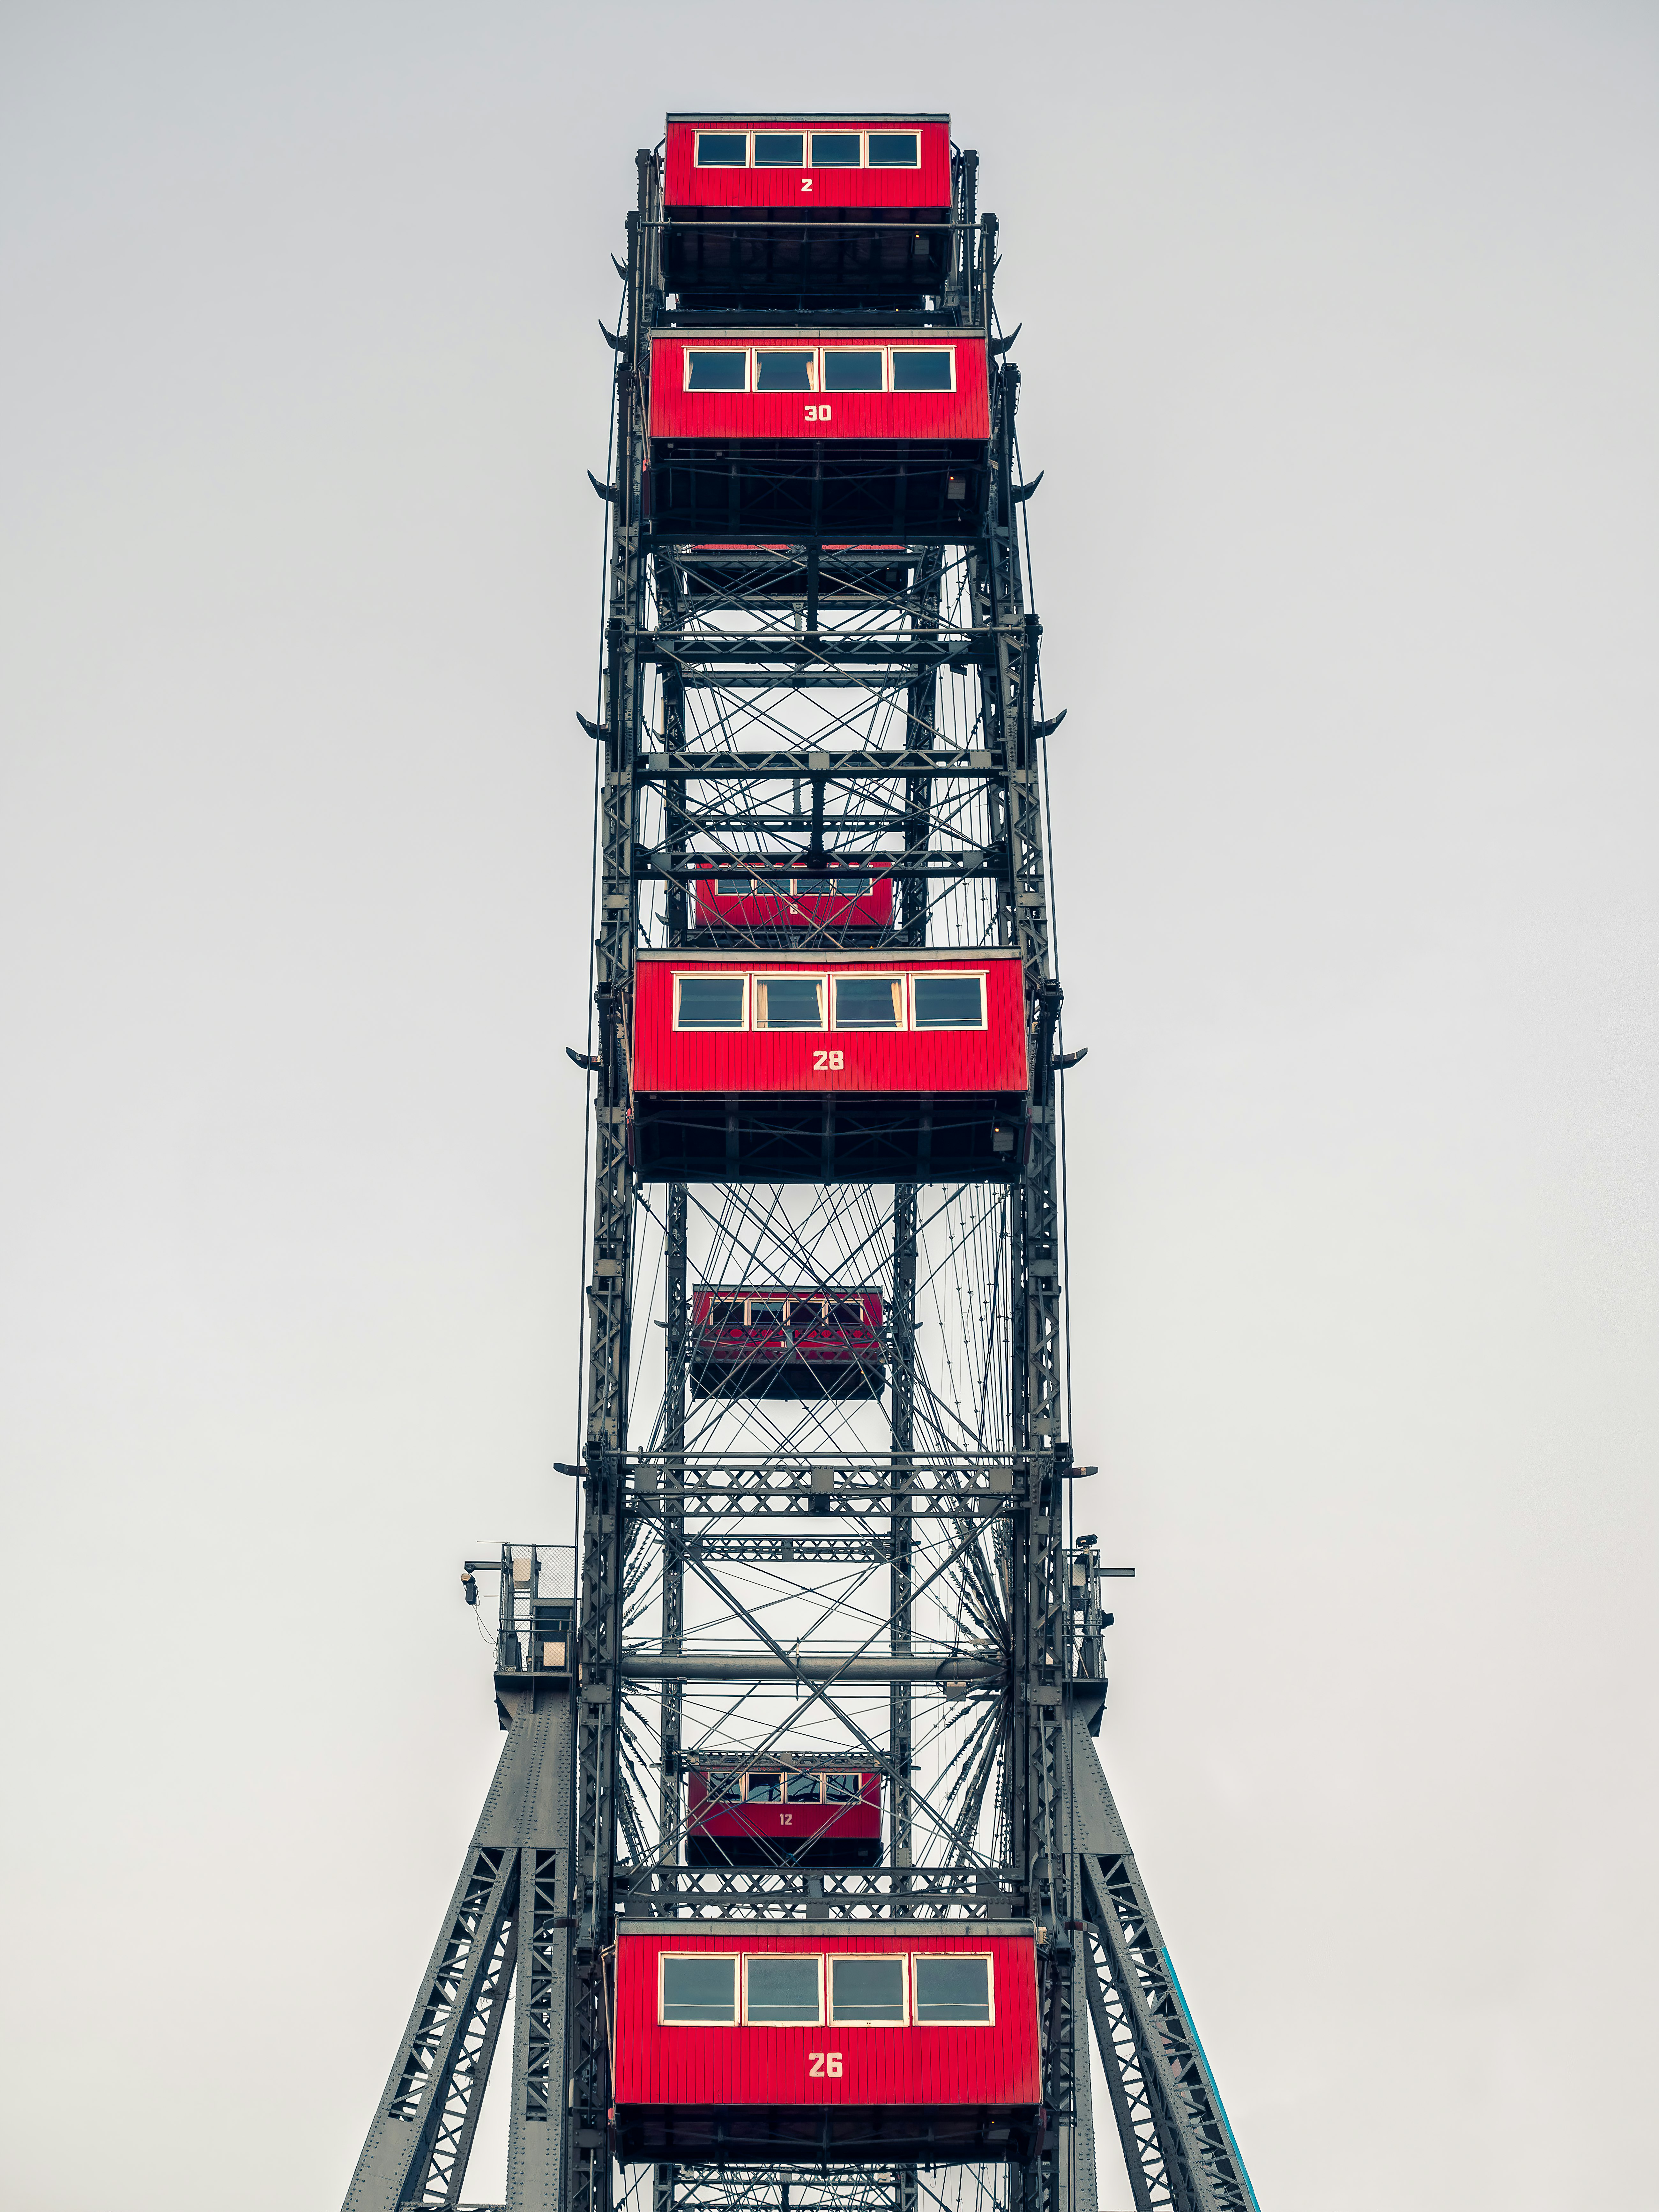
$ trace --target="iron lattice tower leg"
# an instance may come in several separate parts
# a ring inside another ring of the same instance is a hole
[[[560,2202],[561,2132],[556,2110],[544,2117],[563,2082],[567,1934],[564,1921],[570,1861],[571,1699],[568,1684],[540,1686],[514,1722],[344,2203],[344,2212],[398,2212],[400,2206],[457,2206],[515,1966],[518,1992],[508,2202],[513,2212],[554,2212]]]
[[[1081,1916],[1077,1931],[1085,1990],[1139,2212],[1260,2212],[1255,2196],[1092,1741],[1079,1717],[1070,1729],[1070,1813],[1077,1842]]]

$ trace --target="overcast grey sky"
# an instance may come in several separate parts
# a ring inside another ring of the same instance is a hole
[[[20,2212],[292,2212],[338,2202],[500,1741],[455,1565],[501,1535],[558,1538],[578,1302],[582,1028],[609,252],[668,106],[946,107],[1003,219],[1000,304],[1024,326],[1022,435],[1050,705],[1071,1083],[1073,1338],[1091,1525],[1140,1571],[1121,1589],[1102,1747],[1267,2212],[1597,2212],[1654,2203],[1656,17],[1612,0],[1256,5],[26,4],[0,8],[0,1267],[9,1815],[0,2197]]]

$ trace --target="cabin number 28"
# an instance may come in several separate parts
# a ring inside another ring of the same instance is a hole
[[[816,1049],[813,1054],[813,1064],[815,1071],[843,1071],[845,1066],[844,1052],[838,1050]]]

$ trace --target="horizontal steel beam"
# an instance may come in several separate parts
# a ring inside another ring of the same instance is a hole
[[[681,683],[687,690],[797,690],[812,689],[857,689],[873,692],[895,693],[907,690],[921,680],[921,671],[903,665],[869,666],[844,670],[826,666],[763,670],[721,668],[701,671],[688,667],[680,670]]]
[[[716,526],[706,520],[670,528],[648,520],[639,526],[641,540],[647,550],[655,546],[702,548],[710,543],[711,531],[716,531],[723,549],[768,551],[782,544],[803,544],[811,542],[775,524],[736,526],[723,522]],[[963,518],[962,527],[946,531],[905,531],[907,555],[922,548],[981,545],[988,536],[985,517]],[[820,544],[839,546],[847,542],[838,534],[819,539]],[[871,550],[867,541],[860,550]]]
[[[881,874],[894,879],[964,880],[1006,873],[1008,855],[993,849],[964,848],[954,852],[933,850],[924,860],[907,861],[896,855],[881,855]],[[733,873],[735,863],[698,855],[687,860],[664,848],[635,848],[632,870],[633,879],[678,881],[689,885]],[[743,862],[743,872],[761,878],[776,876],[786,892],[789,877],[810,868],[811,863],[799,857],[782,866]]]
[[[971,641],[945,638],[934,646],[909,636],[843,635],[820,629],[808,643],[806,635],[792,630],[753,632],[734,638],[703,636],[680,631],[649,634],[638,639],[640,659],[685,668],[694,665],[744,666],[762,661],[816,666],[833,663],[844,671],[868,665],[902,667],[905,673],[994,665],[997,648],[995,632],[975,632]]]
[[[674,776],[699,781],[775,777],[795,779],[823,773],[834,779],[858,777],[987,776],[1001,772],[998,756],[990,750],[945,750],[918,748],[888,751],[839,750],[825,753],[815,748],[757,749],[751,752],[684,750],[679,751],[647,750],[636,758],[634,773],[640,777]]]
[[[888,1560],[893,1549],[890,1534],[860,1536],[732,1536],[693,1535],[684,1540],[685,1556],[709,1562],[817,1564],[878,1564]]]
[[[806,1681],[884,1684],[939,1681],[1000,1684],[1006,1678],[1006,1665],[1000,1659],[938,1658],[887,1654],[836,1657],[809,1655],[784,1661],[765,1653],[720,1655],[682,1654],[669,1656],[625,1653],[618,1662],[618,1673],[625,1679],[643,1680],[706,1681],[737,1684]]]

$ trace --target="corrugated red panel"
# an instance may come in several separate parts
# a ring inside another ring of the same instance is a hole
[[[620,1931],[616,1960],[614,2099],[620,2121],[628,2107],[799,2107],[1031,2110],[1042,2101],[1035,1936],[1029,1933],[990,1935],[962,1924],[950,1934],[919,1930],[823,1934],[808,1924],[780,1933],[775,1923],[750,1930],[703,1933],[693,1923]],[[995,2020],[990,2025],[663,2025],[659,2019],[659,1960],[665,1952],[815,1955],[990,1954]],[[819,2052],[839,2057],[839,2075],[813,2068]]]
[[[923,957],[873,957],[807,961],[647,952],[639,955],[630,1043],[632,1087],[636,1095],[851,1093],[998,1096],[1025,1092],[1028,1084],[1023,981],[1018,954],[1012,950]],[[987,1026],[975,1030],[677,1031],[673,1027],[676,975],[741,975],[763,977],[769,975],[900,975],[980,973],[985,976]]]
[[[955,350],[955,386],[951,392],[686,392],[684,356],[689,346],[714,348],[758,342],[753,331],[720,331],[700,334],[695,339],[676,335],[653,337],[650,385],[650,435],[654,439],[734,441],[791,440],[886,440],[988,441],[990,434],[988,362],[984,338],[961,332],[907,334],[901,343],[906,350]],[[767,341],[775,348],[857,351],[896,343],[890,331],[867,334],[781,333]]]
[[[933,221],[946,220],[951,206],[949,118],[701,118],[668,119],[665,152],[664,204],[671,219],[702,210],[780,209],[906,210]],[[811,167],[810,132],[863,132],[871,129],[917,131],[921,167],[915,168]],[[697,167],[694,160],[697,131],[801,131],[809,138],[803,167]]]

